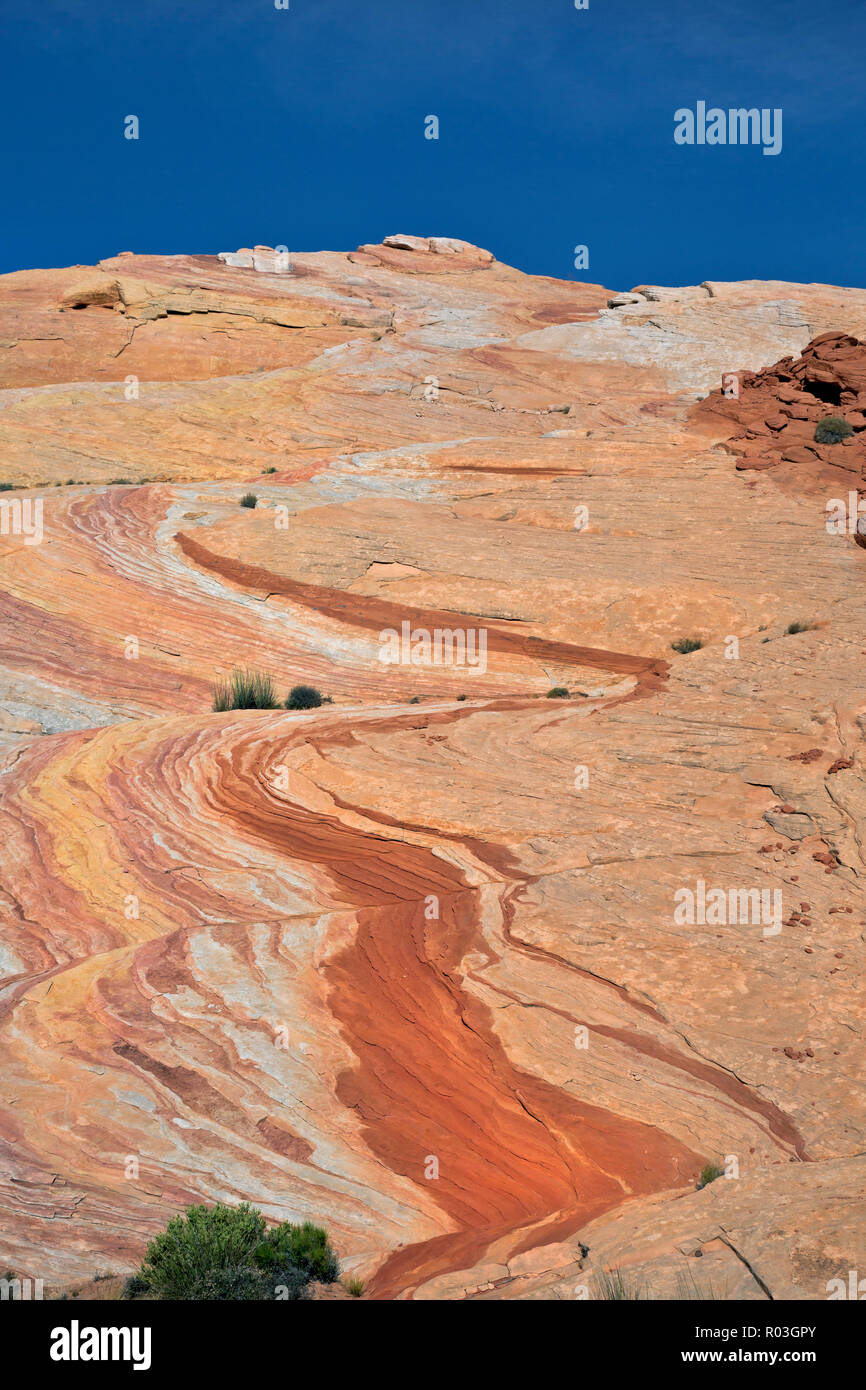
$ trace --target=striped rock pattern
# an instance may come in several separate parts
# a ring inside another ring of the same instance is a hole
[[[294,255],[288,274],[269,247],[211,257],[118,257],[97,267],[2,276],[0,428],[10,500],[43,502],[41,540],[5,529],[0,541],[0,835],[0,1260],[57,1284],[136,1267],[148,1238],[188,1201],[255,1201],[271,1219],[315,1217],[328,1227],[344,1263],[379,1298],[592,1298],[603,1270],[618,1267],[657,1297],[708,1284],[726,1297],[826,1297],[826,1281],[866,1263],[864,1208],[864,857],[862,548],[824,525],[833,468],[737,472],[725,413],[695,406],[725,371],[758,370],[827,331],[866,332],[866,294],[823,286],[645,287],[629,296],[526,276],[457,241],[398,236],[349,254]],[[272,672],[281,698],[296,681],[311,681],[334,700],[315,712],[210,711],[212,682],[238,664]],[[486,669],[383,664],[380,633],[410,627],[484,630]],[[740,893],[780,894],[778,922],[676,913],[681,894]],[[696,1190],[701,1168],[716,1161],[737,1175]],[[684,636],[704,644],[686,656],[671,647]]]

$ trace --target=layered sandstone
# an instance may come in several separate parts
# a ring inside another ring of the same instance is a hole
[[[187,1201],[252,1200],[274,1219],[314,1217],[328,1226],[344,1261],[379,1297],[594,1298],[604,1271],[619,1267],[651,1297],[825,1298],[827,1281],[866,1264],[864,1217],[863,901],[863,550],[826,526],[825,500],[859,483],[866,291],[772,283],[613,291],[524,275],[457,239],[398,235],[351,253],[290,254],[259,246],[215,257],[117,257],[94,266],[0,277],[2,500],[42,501],[44,537],[0,536],[2,631],[0,983],[0,1261],[58,1284],[135,1266],[150,1235]],[[210,682],[241,663],[271,671],[280,690],[309,679],[335,701],[314,713],[210,711]],[[402,624],[486,633],[486,669],[383,664],[379,634]],[[677,894],[698,885],[782,894],[779,923],[677,918]],[[796,434],[830,411],[851,417],[854,443],[821,451]],[[739,1176],[696,1190],[701,1168],[729,1156]],[[731,402],[719,389],[733,372],[741,393]],[[775,466],[742,469],[744,452]]]

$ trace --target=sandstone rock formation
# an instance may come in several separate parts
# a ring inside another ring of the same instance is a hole
[[[828,332],[813,339],[796,359],[788,357],[756,373],[735,373],[731,377],[732,386],[708,396],[697,413],[736,421],[742,428],[731,436],[731,448],[741,455],[737,467],[743,470],[772,468],[781,463],[796,473],[801,488],[832,482],[833,477],[857,489],[866,477],[866,344],[844,333]],[[816,439],[816,427],[827,418],[842,419],[851,427],[848,437],[836,443],[823,443]]]
[[[853,527],[828,530],[826,501],[861,485],[866,291],[773,283],[614,291],[525,275],[458,239],[398,235],[351,253],[293,254],[261,246],[211,257],[118,256],[95,266],[0,276],[0,454],[7,522],[0,537],[0,824],[0,1260],[21,1273],[64,1284],[136,1266],[148,1237],[189,1200],[252,1200],[274,1219],[313,1217],[327,1225],[344,1262],[379,1298],[597,1298],[605,1270],[618,1269],[649,1297],[826,1298],[828,1281],[866,1267],[864,1052],[863,556]],[[210,711],[210,683],[241,663],[272,672],[280,693],[307,679],[334,699],[317,712]],[[382,664],[380,633],[409,628],[485,632],[485,667]],[[851,419],[854,442],[824,449],[804,437],[831,407]],[[683,915],[676,906],[702,884],[739,909]],[[41,503],[42,539],[24,533],[10,504]],[[716,1161],[736,1173],[697,1190],[700,1170]],[[774,907],[767,918],[742,909],[755,891]],[[728,373],[740,382],[736,401],[719,392]]]

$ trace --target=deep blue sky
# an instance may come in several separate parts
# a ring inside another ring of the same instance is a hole
[[[0,270],[92,262],[122,250],[159,253],[212,252],[261,243],[297,250],[348,249],[396,231],[464,237],[527,271],[599,282],[620,290],[644,282],[673,284],[754,277],[864,285],[866,232],[866,7],[858,0],[713,0],[591,0],[588,11],[575,11],[572,0],[292,0],[288,12],[260,0],[0,0],[4,211],[0,224]],[[783,108],[782,154],[764,157],[759,147],[678,147],[673,142],[674,110],[701,100],[720,106]],[[139,142],[123,139],[123,119],[134,112],[142,122]],[[574,270],[573,246],[589,245],[589,270]],[[440,117],[440,140],[424,140],[424,116]]]

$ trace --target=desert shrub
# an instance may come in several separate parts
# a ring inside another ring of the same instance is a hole
[[[466,701],[467,697],[465,693],[456,696],[457,701]]]
[[[158,1298],[171,1300],[257,1297],[250,1289],[260,1273],[253,1263],[253,1252],[265,1236],[266,1227],[262,1214],[245,1202],[235,1209],[218,1202],[212,1209],[202,1205],[188,1207],[184,1214],[172,1219],[165,1230],[149,1243],[139,1275]]]
[[[785,631],[787,635],[794,635],[811,630],[813,625],[809,623],[805,623],[796,621],[789,624]]]
[[[687,654],[702,648],[703,644],[701,640],[694,638],[681,638],[671,644],[672,649],[681,654]]]
[[[263,475],[272,474],[277,472],[277,468],[275,466],[271,466],[263,470]]]
[[[217,682],[212,686],[213,700],[212,708],[216,713],[234,709],[274,709],[279,707],[272,680],[269,675],[250,669],[235,668],[227,680]]]
[[[311,1296],[309,1276],[289,1260],[268,1269],[258,1268],[262,1291],[259,1296],[265,1300],[292,1301],[307,1299]]]
[[[4,492],[14,490],[16,485],[10,482],[0,482],[0,492]]]
[[[348,1276],[342,1280],[343,1286],[352,1297],[360,1297],[365,1289],[364,1281],[356,1276]]]
[[[631,1282],[617,1267],[609,1270],[601,1270],[596,1272],[595,1279],[598,1292],[597,1296],[600,1301],[639,1301],[641,1297],[641,1286]]]
[[[193,1301],[262,1301],[268,1297],[266,1281],[257,1267],[246,1264],[230,1264],[214,1269],[207,1269],[192,1275],[183,1295],[177,1294],[173,1297]]]
[[[304,710],[319,707],[324,703],[321,693],[314,687],[307,685],[297,685],[292,688],[285,703],[286,710]]]
[[[814,441],[824,444],[835,445],[852,435],[853,429],[849,422],[838,416],[827,416],[817,423],[814,433]]]
[[[724,1176],[725,1168],[715,1163],[710,1163],[703,1168],[699,1176],[697,1185],[699,1190],[703,1188],[719,1178]]]
[[[240,500],[240,506],[246,508],[255,508],[257,504],[257,496],[252,493],[246,493]]]
[[[128,1300],[138,1298],[150,1292],[150,1286],[145,1278],[139,1273],[133,1273],[125,1282],[121,1296],[122,1299]]]
[[[335,1279],[340,1268],[325,1231],[308,1222],[299,1227],[285,1223],[268,1231],[262,1213],[245,1202],[235,1209],[218,1202],[214,1207],[189,1206],[183,1215],[175,1217],[149,1245],[141,1269],[128,1280],[123,1295],[128,1298],[147,1293],[158,1299],[192,1301],[289,1301],[307,1298],[310,1279]]]
[[[299,1225],[285,1222],[269,1230],[255,1252],[255,1259],[258,1266],[273,1276],[279,1271],[292,1266],[308,1279],[327,1283],[334,1282],[339,1276],[339,1263],[331,1245],[326,1231],[308,1220]]]
[[[409,703],[414,704],[420,703],[420,696],[416,695],[410,698]]]
[[[546,699],[566,699],[570,698],[568,689],[565,687],[557,686],[550,689],[547,693]]]

